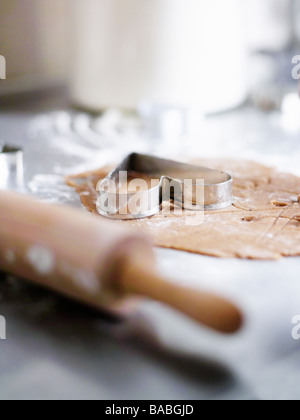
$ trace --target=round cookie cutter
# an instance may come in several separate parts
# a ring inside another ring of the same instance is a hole
[[[231,205],[233,201],[232,194],[232,176],[226,172],[177,162],[148,155],[132,153],[122,163],[103,180],[98,183],[97,188],[99,195],[96,205],[99,214],[112,219],[127,220],[144,218],[152,216],[160,212],[164,201],[169,201],[184,209],[193,211],[216,210],[222,209]],[[131,172],[156,181],[150,188],[133,192],[119,192],[118,187],[122,178],[124,180]]]

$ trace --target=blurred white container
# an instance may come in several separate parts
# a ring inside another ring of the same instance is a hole
[[[7,78],[0,86],[0,95],[4,94],[28,92],[64,84],[67,77],[68,55],[68,0],[53,0],[49,1],[33,0],[11,0],[0,0],[0,54],[6,58],[7,72]]]
[[[247,93],[246,58],[246,49],[244,41],[242,16],[240,0],[73,0],[74,11],[72,84],[71,92],[73,101],[80,106],[95,110],[111,107],[135,109],[145,102],[166,106],[187,107],[200,107],[205,112],[217,112],[239,105],[245,98]]]
[[[252,51],[260,51],[279,52],[289,47],[295,34],[293,34],[293,24],[294,14],[293,3],[296,5],[300,0],[246,0],[246,10],[249,18],[247,28],[249,44]]]

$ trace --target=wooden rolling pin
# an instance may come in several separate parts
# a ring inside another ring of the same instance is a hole
[[[6,191],[0,191],[0,269],[19,276],[39,285],[46,287],[76,300],[97,308],[115,310],[124,308],[123,302],[128,300],[128,296],[141,296],[158,300],[175,308],[204,325],[225,333],[233,333],[241,327],[242,319],[240,311],[228,301],[214,295],[176,285],[156,275],[154,254],[151,244],[146,238],[127,229],[123,224],[105,220],[70,207],[49,205],[27,197]]]

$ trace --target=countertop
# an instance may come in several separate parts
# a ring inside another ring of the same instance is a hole
[[[292,338],[292,318],[300,313],[300,258],[288,258],[277,261],[224,260],[157,248],[156,252],[160,271],[171,279],[218,292],[233,299],[245,311],[246,323],[242,332],[233,337],[225,337],[207,330],[161,304],[145,301],[134,315],[120,323],[107,314],[99,314],[3,273],[0,279],[0,315],[5,316],[7,324],[7,339],[0,341],[0,399],[9,399],[250,399],[300,399],[300,342]],[[25,153],[25,172],[26,192],[49,202],[57,202],[80,206],[78,197],[62,183],[62,174],[75,172],[87,165],[94,166],[117,160],[129,151],[147,151],[187,159],[191,156],[226,157],[255,159],[299,174],[300,141],[299,127],[288,123],[279,112],[266,113],[247,107],[202,120],[200,132],[185,140],[166,137],[163,141],[145,139],[133,121],[125,126],[116,111],[110,111],[101,119],[93,119],[93,127],[97,127],[97,133],[91,129],[91,117],[80,111],[69,112],[66,101],[59,98],[37,98],[32,102],[17,103],[12,107],[0,107],[0,140],[22,146]]]

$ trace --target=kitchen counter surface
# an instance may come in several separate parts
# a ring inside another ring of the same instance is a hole
[[[7,324],[7,340],[0,341],[0,399],[7,399],[255,399],[300,398],[300,342],[292,338],[292,318],[300,313],[300,258],[293,258],[267,262],[217,259],[170,250],[156,249],[160,271],[174,280],[220,292],[236,301],[245,310],[246,320],[244,330],[236,336],[224,337],[202,328],[174,311],[154,302],[144,302],[137,313],[121,324],[106,314],[96,313],[3,273],[0,278],[0,315],[5,316]],[[187,159],[191,156],[250,158],[300,174],[299,160],[300,156],[299,129],[279,113],[265,113],[247,107],[203,120],[198,134],[181,141],[166,135],[164,140],[146,141],[135,121],[124,122],[116,111],[110,111],[101,118],[91,118],[84,113],[67,110],[64,99],[46,100],[40,98],[31,103],[20,103],[15,109],[0,107],[0,140],[24,147],[26,192],[49,202],[58,202],[79,206],[79,201],[75,194],[64,185],[62,178],[64,174],[118,160],[129,151],[147,151]]]

